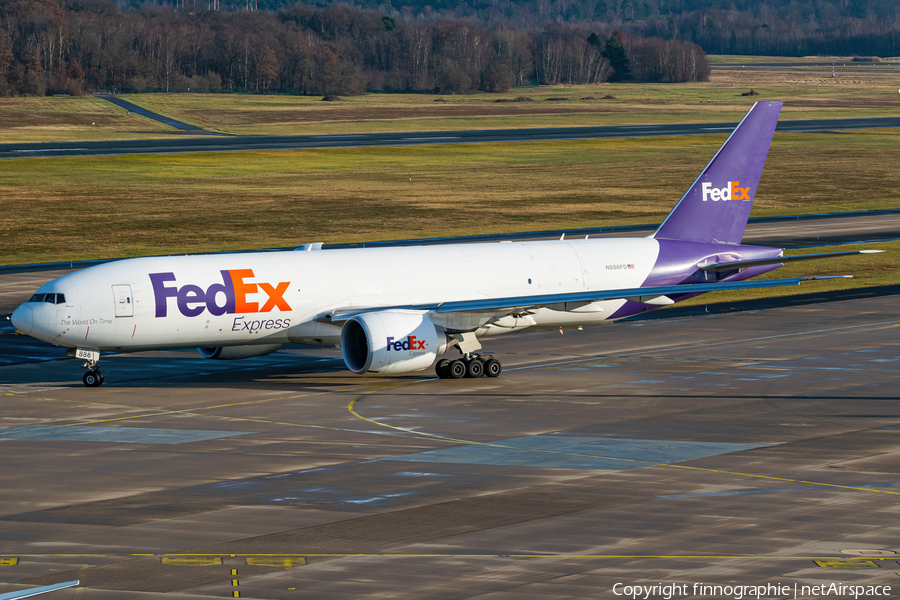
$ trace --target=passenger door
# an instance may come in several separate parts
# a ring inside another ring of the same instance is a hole
[[[124,284],[112,286],[115,304],[115,317],[133,317],[133,302],[130,285]]]

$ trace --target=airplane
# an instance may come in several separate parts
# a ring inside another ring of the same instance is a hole
[[[35,596],[58,590],[76,586],[81,582],[78,580],[67,582],[17,591],[14,592],[0,593],[0,600],[18,600]]]
[[[714,291],[796,285],[803,281],[844,276],[749,280],[790,262],[875,252],[868,250],[785,256],[782,249],[740,244],[783,103],[762,100],[750,110],[655,232],[648,237],[541,241],[321,250],[321,243],[302,246],[295,251],[134,258],[97,265],[47,282],[10,317],[18,331],[65,348],[68,356],[84,359],[84,385],[101,386],[105,380],[97,367],[101,353],[194,348],[208,359],[230,360],[271,354],[287,342],[339,347],[347,369],[358,374],[401,375],[434,367],[440,379],[501,375],[502,365],[495,357],[481,354],[480,338],[535,328],[586,326],[628,317]],[[441,356],[455,346],[459,358]]]

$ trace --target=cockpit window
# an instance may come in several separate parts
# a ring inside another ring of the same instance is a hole
[[[64,294],[58,293],[38,293],[40,294],[35,294],[30,298],[28,302],[42,302],[54,304],[65,304],[65,298]]]

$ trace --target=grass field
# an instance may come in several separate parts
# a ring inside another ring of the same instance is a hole
[[[145,108],[217,131],[234,134],[329,134],[394,131],[482,129],[498,128],[618,125],[685,122],[738,121],[754,102],[760,99],[785,100],[783,119],[895,116],[900,107],[895,78],[858,72],[832,79],[823,69],[818,72],[785,73],[730,70],[714,73],[710,82],[686,84],[608,84],[588,86],[545,86],[517,89],[505,94],[483,94],[439,97],[423,94],[374,94],[346,98],[337,102],[324,102],[318,97],[217,95],[132,95],[125,98]],[[761,95],[752,97],[740,95],[752,88]],[[513,102],[520,97],[530,101]]]
[[[90,258],[290,246],[308,241],[341,242],[660,222],[725,138],[708,136],[438,146],[164,155],[105,156],[81,158],[21,159],[0,163],[0,262],[10,264]],[[900,131],[865,130],[843,134],[781,134],[773,142],[753,216],[816,212],[895,208],[900,184]]]

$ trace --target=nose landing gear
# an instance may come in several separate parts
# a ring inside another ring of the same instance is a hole
[[[85,359],[85,363],[81,367],[89,370],[83,375],[83,382],[86,387],[98,387],[103,384],[104,378],[102,374],[97,368],[100,359],[100,355],[99,351],[91,349],[78,348],[76,349],[67,349],[67,355]]]
[[[83,382],[85,386],[90,387],[97,387],[103,384],[104,378],[100,370],[92,369],[83,375]]]

